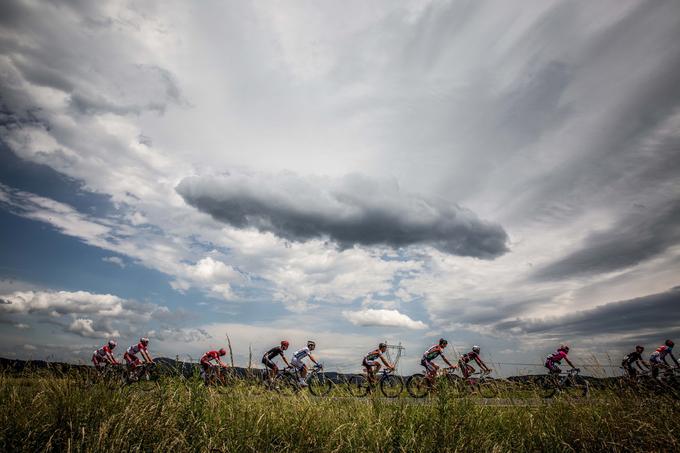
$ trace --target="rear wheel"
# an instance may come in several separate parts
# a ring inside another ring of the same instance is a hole
[[[278,375],[270,385],[270,389],[271,389],[284,396],[290,396],[296,393],[299,389],[294,377],[289,375]]]
[[[422,398],[426,396],[430,390],[430,385],[426,377],[422,374],[414,374],[408,378],[406,385],[409,395],[415,398]]]
[[[554,397],[558,390],[558,385],[555,378],[551,376],[547,376],[540,384],[540,394],[542,398],[550,398]]]
[[[369,391],[369,386],[368,381],[366,377],[361,375],[357,375],[350,378],[347,383],[347,387],[350,394],[356,397],[363,397],[367,395]]]
[[[308,387],[311,394],[315,396],[325,396],[330,392],[332,387],[332,383],[330,379],[326,378],[324,374],[319,373],[311,376],[308,380]]]
[[[404,385],[402,380],[399,376],[391,375],[386,375],[381,379],[380,384],[380,388],[383,395],[389,398],[394,398],[398,397],[402,393]]]

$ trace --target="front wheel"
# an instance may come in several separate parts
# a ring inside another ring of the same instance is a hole
[[[331,390],[332,384],[331,380],[327,378],[322,374],[313,374],[309,379],[307,383],[310,393],[315,396],[324,396],[328,394]]]
[[[414,374],[408,378],[406,385],[409,395],[415,398],[422,398],[426,396],[430,390],[430,384],[427,379],[423,374]]]
[[[403,390],[403,383],[402,379],[398,376],[392,375],[387,375],[381,379],[380,383],[380,387],[381,391],[385,397],[390,398],[394,398],[399,397]]]

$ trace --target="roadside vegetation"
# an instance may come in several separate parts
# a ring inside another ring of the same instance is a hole
[[[526,404],[521,399],[501,397],[498,404],[472,396],[464,398],[454,397],[443,390],[423,400],[349,397],[337,387],[328,398],[314,398],[304,391],[292,396],[281,396],[242,381],[225,387],[206,388],[198,379],[164,378],[147,390],[139,385],[109,387],[101,382],[93,384],[75,374],[61,376],[35,373],[26,375],[0,374],[0,451],[200,451],[213,452],[242,451],[338,451],[574,451],[643,451],[680,450],[680,434],[677,428],[680,406],[678,400],[660,395],[637,396],[617,389],[596,390],[587,400],[556,399],[550,403],[534,398],[525,390]]]

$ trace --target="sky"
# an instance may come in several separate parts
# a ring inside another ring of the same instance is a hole
[[[243,366],[285,338],[295,350],[314,338],[317,358],[335,371],[359,371],[362,356],[382,340],[405,346],[400,371],[418,371],[421,352],[441,337],[448,338],[450,358],[480,344],[483,357],[502,375],[540,372],[542,359],[561,343],[570,343],[575,364],[615,363],[638,342],[650,350],[680,333],[680,40],[680,3],[672,0],[560,1],[424,1],[320,2],[11,0],[0,3],[0,357],[88,362],[93,351],[111,337],[119,341],[119,354],[142,335],[149,336],[151,354],[193,360],[231,339],[236,363]]]

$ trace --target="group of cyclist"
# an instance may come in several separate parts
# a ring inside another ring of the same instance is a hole
[[[148,351],[149,338],[141,337],[139,342],[130,346],[125,352],[123,356],[129,371],[133,371],[143,363],[153,363],[153,360]],[[106,345],[94,351],[92,361],[96,369],[100,370],[109,365],[117,365],[119,363],[113,354],[113,350],[118,346],[115,340],[109,340]],[[142,357],[143,361],[138,357],[139,354]]]
[[[439,357],[448,365],[449,369],[459,369],[465,379],[476,371],[471,363],[476,363],[482,372],[488,373],[492,371],[480,357],[481,348],[475,344],[470,351],[459,356],[456,364],[452,363],[443,353],[448,344],[447,339],[441,338],[438,343],[431,346],[423,353],[420,363],[425,369],[427,380],[433,380],[440,367],[433,361]],[[306,386],[307,367],[304,361],[306,357],[316,365],[320,365],[312,354],[316,347],[315,341],[307,341],[306,346],[294,352],[290,363],[284,353],[291,344],[284,339],[278,346],[273,347],[263,354],[261,362],[267,369],[271,380],[277,375],[279,368],[274,360],[280,356],[285,365],[296,370],[301,386]],[[634,366],[641,371],[651,370],[652,376],[656,378],[660,369],[670,367],[666,356],[670,357],[678,368],[680,365],[672,352],[674,344],[673,340],[666,340],[664,344],[651,353],[648,363],[641,357],[645,347],[637,345],[634,351],[624,357],[622,367],[630,377],[635,377],[639,371]],[[361,363],[370,381],[375,382],[377,374],[383,365],[391,371],[396,368],[385,356],[388,346],[384,343],[380,343],[377,348],[370,351],[363,358]],[[133,370],[141,364],[140,355],[145,363],[154,363],[148,351],[149,338],[141,337],[139,342],[129,347],[123,356],[129,370]],[[563,359],[573,370],[575,367],[568,357],[570,347],[564,343],[554,352],[546,357],[544,364],[550,374],[558,374],[562,371],[560,366]],[[113,354],[117,342],[111,339],[107,344],[93,353],[92,360],[96,368],[101,368],[108,364],[114,365],[118,364]],[[226,349],[208,351],[200,358],[201,374],[204,379],[211,367],[228,367],[220,358],[226,355]]]
[[[657,378],[661,369],[667,369],[671,367],[667,360],[669,355],[676,367],[680,367],[680,364],[674,356],[672,352],[675,343],[669,339],[651,353],[648,362],[643,359],[642,354],[645,348],[641,345],[636,345],[635,350],[625,356],[622,361],[622,367],[629,377],[634,378],[638,375],[638,370],[644,373],[651,370],[651,373],[654,378]]]

